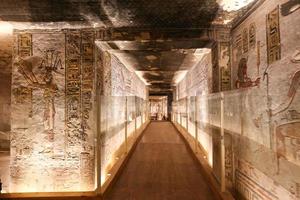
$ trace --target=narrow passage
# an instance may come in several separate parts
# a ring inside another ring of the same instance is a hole
[[[183,140],[176,131],[176,130],[170,122],[152,122],[145,131],[144,135],[134,151],[132,156],[125,167],[120,176],[112,188],[105,197],[105,200],[214,200],[213,194],[200,171],[200,168],[188,150]]]

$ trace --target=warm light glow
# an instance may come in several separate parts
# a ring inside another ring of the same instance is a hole
[[[230,23],[232,20],[233,19],[226,19],[228,20],[224,20],[224,23],[225,25]]]
[[[12,34],[13,32],[13,27],[10,23],[6,22],[0,22],[0,34]]]
[[[142,80],[145,85],[150,85],[147,81],[143,76],[143,73],[145,72],[139,71],[135,71],[135,74],[140,78],[138,79]]]
[[[225,10],[228,11],[234,11],[238,10],[254,1],[255,0],[218,0],[219,5]]]
[[[179,71],[175,72],[175,74],[173,79],[173,83],[176,85],[183,80],[186,75],[188,71],[186,70],[181,70],[183,71]]]

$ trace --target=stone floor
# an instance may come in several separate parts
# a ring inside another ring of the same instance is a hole
[[[142,137],[128,162],[112,187],[104,196],[104,200],[173,200],[177,199],[192,200],[215,200],[214,196],[212,192],[201,173],[199,165],[193,158],[183,140],[170,122],[152,122],[145,131]],[[99,197],[46,197],[44,198],[17,198],[15,199],[54,200],[65,200],[70,199],[75,200],[102,199]],[[1,175],[8,173],[9,154],[0,153],[0,169]]]
[[[170,122],[152,122],[146,130],[143,137],[139,143],[121,174],[119,178],[108,193],[104,197],[105,200],[173,200],[177,199],[192,200],[214,200],[213,194],[200,171],[199,166],[191,156],[186,146],[174,127]]]

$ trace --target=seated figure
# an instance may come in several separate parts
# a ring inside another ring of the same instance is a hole
[[[247,60],[246,58],[242,58],[239,63],[238,72],[238,80],[236,82],[236,87],[237,89],[241,88],[252,87],[259,85],[260,81],[260,78],[258,78],[254,81],[250,80],[252,79],[248,77],[247,72]]]

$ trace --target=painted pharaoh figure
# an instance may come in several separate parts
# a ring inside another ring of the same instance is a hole
[[[236,82],[236,87],[237,89],[242,88],[258,86],[260,82],[260,78],[258,78],[254,81],[250,80],[252,79],[248,77],[247,72],[247,60],[246,58],[242,58],[239,63],[238,70],[238,80]]]
[[[45,92],[43,93],[44,103],[44,125],[45,131],[48,135],[48,138],[51,142],[54,138],[54,133],[55,109],[55,97],[58,91],[58,87],[54,80],[53,72],[58,73],[58,67],[62,68],[61,59],[60,61],[59,54],[61,53],[51,50],[47,50],[43,59],[37,56],[32,56],[24,58],[17,57],[15,64],[17,65],[18,73],[22,74],[28,84],[28,88],[29,87],[37,89],[41,89]],[[36,75],[35,72],[40,70],[41,74]]]

